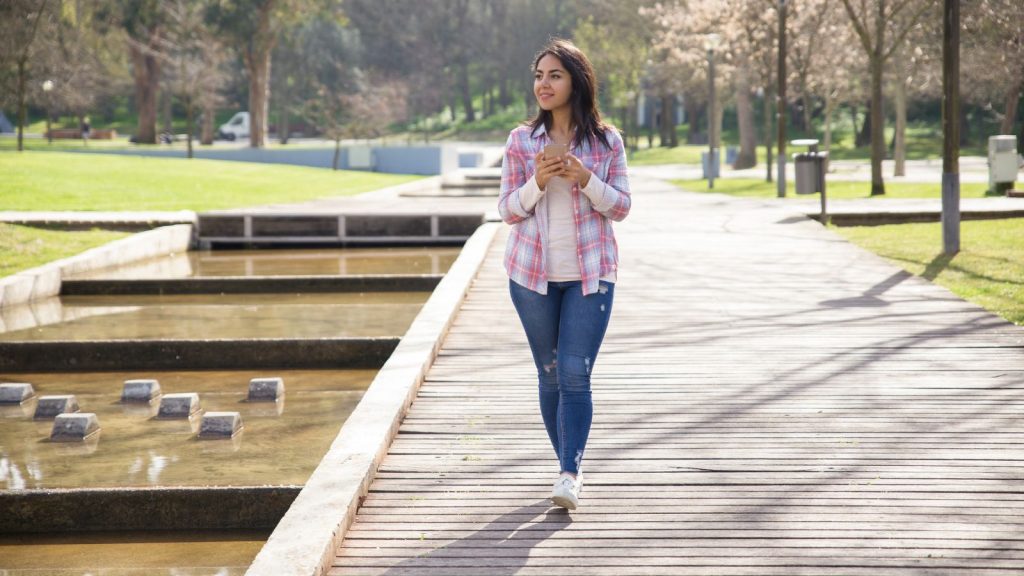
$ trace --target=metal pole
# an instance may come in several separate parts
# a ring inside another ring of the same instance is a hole
[[[944,140],[943,151],[942,197],[942,225],[944,254],[952,256],[960,251],[960,221],[959,136],[959,29],[960,25],[959,0],[944,0],[943,76],[942,120]]]
[[[715,155],[715,95],[714,72],[714,53],[713,49],[708,49],[709,75],[709,94],[708,117],[708,134],[709,146],[708,169],[708,188],[713,190],[714,186],[715,170],[717,165]]]
[[[779,0],[779,43],[777,73],[777,82],[778,86],[776,114],[777,124],[777,195],[780,199],[786,196],[786,127],[785,114],[786,92],[786,0]]]

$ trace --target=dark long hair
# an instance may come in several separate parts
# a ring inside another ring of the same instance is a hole
[[[585,140],[595,143],[599,140],[607,148],[612,148],[604,131],[610,127],[602,121],[597,98],[597,81],[592,64],[583,52],[571,42],[567,40],[554,38],[534,57],[533,68],[535,72],[541,58],[549,54],[557,58],[566,69],[571,78],[572,92],[569,99],[571,107],[571,118],[576,131],[573,141],[574,146],[581,146]],[[550,111],[539,109],[537,116],[527,123],[535,132],[542,124],[549,132],[552,126],[553,117]]]

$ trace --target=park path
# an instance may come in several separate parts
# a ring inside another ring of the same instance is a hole
[[[613,319],[594,373],[595,420],[584,463],[586,480],[581,508],[571,515],[549,506],[546,498],[558,469],[537,411],[533,366],[520,325],[508,299],[501,258],[505,235],[499,235],[333,563],[332,575],[693,574],[887,574],[1021,574],[1024,565],[1024,331],[927,282],[907,274],[790,211],[757,201],[680,192],[656,181],[635,178],[633,214],[617,226],[622,262]]]

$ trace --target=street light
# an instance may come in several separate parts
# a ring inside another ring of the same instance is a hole
[[[717,159],[715,124],[715,99],[714,66],[714,51],[719,46],[721,38],[717,33],[708,33],[704,39],[704,47],[707,53],[709,69],[708,73],[709,83],[708,128],[708,141],[709,149],[707,167],[708,188],[713,190],[715,173],[718,164]]]
[[[50,94],[54,87],[54,82],[51,80],[47,80],[42,83],[42,88],[45,94],[46,104],[46,129],[49,144],[52,144],[51,115],[51,98]]]

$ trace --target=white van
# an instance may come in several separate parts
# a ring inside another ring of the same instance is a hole
[[[250,130],[250,116],[248,112],[245,111],[236,113],[227,123],[221,125],[218,130],[218,138],[225,139],[231,141],[241,138],[248,138]]]

